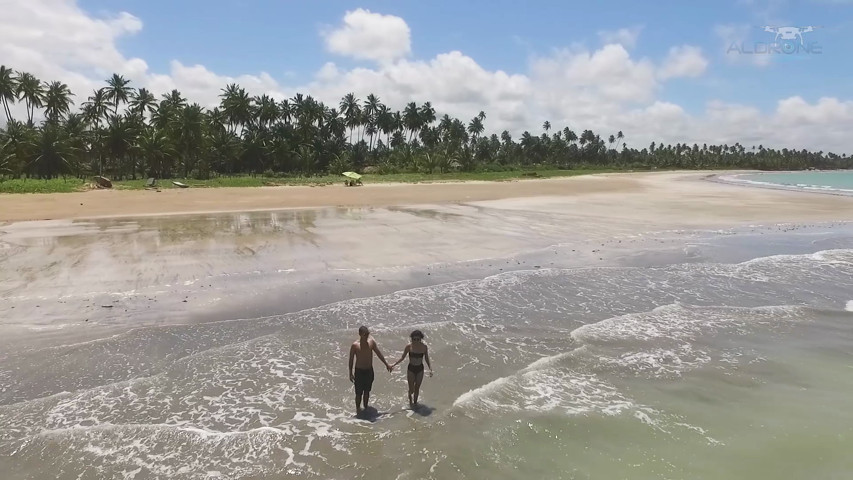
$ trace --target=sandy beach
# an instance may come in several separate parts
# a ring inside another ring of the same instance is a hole
[[[671,475],[696,479],[695,457],[707,455],[730,470],[702,478],[733,478],[750,471],[777,475],[796,467],[844,471],[849,444],[836,441],[820,464],[805,459],[771,463],[719,445],[761,445],[763,430],[749,427],[753,417],[780,430],[766,434],[778,439],[806,427],[777,420],[801,418],[840,439],[849,387],[834,380],[821,385],[827,401],[813,412],[832,412],[825,422],[800,408],[813,371],[844,372],[844,363],[803,350],[837,341],[839,355],[849,352],[844,302],[850,299],[853,197],[776,190],[706,181],[713,172],[660,172],[491,183],[199,189],[0,196],[0,468],[14,478],[271,478],[352,478],[351,472],[398,478],[497,478],[508,463],[526,477],[573,468],[610,477]],[[377,373],[377,417],[366,422],[352,417],[351,387],[345,375],[345,352],[359,324],[371,325],[389,358],[396,359],[411,328],[425,329],[438,371],[425,385],[423,410],[399,407],[405,375]],[[801,379],[795,351],[819,364]],[[609,451],[629,461],[614,463],[585,454],[588,450]],[[404,461],[411,450],[424,451],[425,463]],[[816,331],[794,322],[804,319],[820,326]]]
[[[680,172],[599,174],[566,178],[521,180],[504,182],[469,182],[406,184],[374,184],[353,188],[336,185],[321,187],[298,186],[243,188],[180,189],[137,191],[100,190],[61,194],[0,194],[0,222],[197,213],[228,212],[327,207],[368,207],[476,202],[537,197],[553,197],[570,204],[584,204],[584,214],[602,215],[603,222],[608,215],[625,216],[645,222],[652,221],[720,222],[834,219],[852,200],[815,194],[791,195],[791,193],[700,181],[705,177],[722,172]]]
[[[89,322],[86,336],[101,327],[127,328],[113,311],[102,306],[119,301],[124,318],[133,318],[136,325],[271,315],[345,299],[525,267],[516,257],[560,245],[573,245],[571,255],[559,258],[562,266],[598,264],[635,251],[682,241],[682,231],[758,225],[772,230],[793,229],[816,223],[853,221],[853,197],[773,190],[706,181],[714,172],[663,172],[659,173],[605,174],[556,179],[492,182],[417,184],[385,184],[361,186],[227,188],[154,191],[98,191],[64,194],[0,195],[0,278],[2,327],[19,333],[40,324],[38,338],[66,338],[70,333],[56,329],[69,323],[68,303],[83,304],[76,314]],[[468,266],[462,270],[454,267],[462,261]],[[370,271],[369,282],[359,277]]]

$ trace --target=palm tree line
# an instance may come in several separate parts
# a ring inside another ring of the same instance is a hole
[[[219,175],[312,175],[364,169],[380,173],[503,170],[541,166],[561,168],[677,168],[824,169],[851,168],[851,157],[819,152],[734,145],[651,145],[640,150],[627,147],[623,132],[607,135],[606,140],[591,130],[553,129],[550,121],[543,122],[543,132],[538,135],[525,131],[516,141],[508,131],[485,136],[485,111],[466,122],[448,115],[438,116],[430,102],[407,104],[402,111],[391,109],[372,93],[363,100],[348,92],[337,106],[329,106],[309,95],[297,94],[292,98],[277,101],[268,95],[252,96],[235,83],[221,90],[219,106],[209,109],[188,101],[177,89],[157,97],[145,88],[132,88],[131,81],[116,73],[80,103],[79,111],[71,111],[79,100],[62,81],[43,82],[31,74],[0,66],[0,96],[7,127],[0,129],[0,176],[50,178],[61,176],[105,175],[117,179],[145,177],[203,179]],[[27,118],[13,119],[11,106],[22,104]],[[44,119],[36,125],[37,112]]]

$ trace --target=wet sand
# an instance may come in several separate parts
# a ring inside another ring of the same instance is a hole
[[[74,194],[0,196],[0,218],[8,221],[52,217],[51,221],[19,221],[0,226],[0,335],[0,344],[15,345],[20,338],[49,343],[83,340],[142,326],[275,315],[337,301],[525,268],[533,264],[571,266],[596,264],[668,243],[666,231],[675,238],[684,230],[762,225],[778,230],[816,223],[853,220],[853,198],[754,188],[703,181],[708,172],[666,173],[614,174],[503,183],[373,185],[357,188],[333,187],[294,187],[194,190],[89,192]],[[570,245],[567,255],[555,256],[547,248],[554,245]],[[99,218],[76,218],[83,214],[98,214]]]

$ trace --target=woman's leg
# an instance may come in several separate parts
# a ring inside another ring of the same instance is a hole
[[[416,376],[411,375],[415,377],[414,382],[414,404],[418,403],[419,390],[421,385],[424,374],[421,370]]]
[[[415,374],[409,370],[407,370],[408,390],[408,396],[409,404],[413,404],[412,397],[415,390]]]

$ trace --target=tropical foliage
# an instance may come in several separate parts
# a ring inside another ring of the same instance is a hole
[[[145,88],[134,89],[129,80],[117,74],[106,80],[106,86],[78,99],[63,82],[43,82],[31,74],[0,66],[0,101],[7,124],[0,131],[0,176],[46,178],[71,175],[81,177],[98,174],[116,179],[192,177],[202,179],[218,176],[249,175],[316,175],[371,168],[378,173],[410,172],[499,171],[539,165],[565,169],[584,168],[754,168],[758,169],[851,168],[852,158],[829,153],[735,145],[652,145],[643,149],[628,148],[622,131],[603,137],[590,130],[556,129],[546,120],[541,135],[525,131],[516,141],[508,131],[487,136],[485,111],[466,122],[445,114],[440,116],[430,103],[409,102],[401,111],[392,110],[371,93],[363,100],[348,92],[337,105],[326,105],[309,95],[297,94],[292,98],[277,100],[267,95],[253,96],[235,83],[222,88],[219,105],[211,109],[190,102],[177,89],[157,97]],[[13,119],[13,106],[19,104],[26,115]]]

